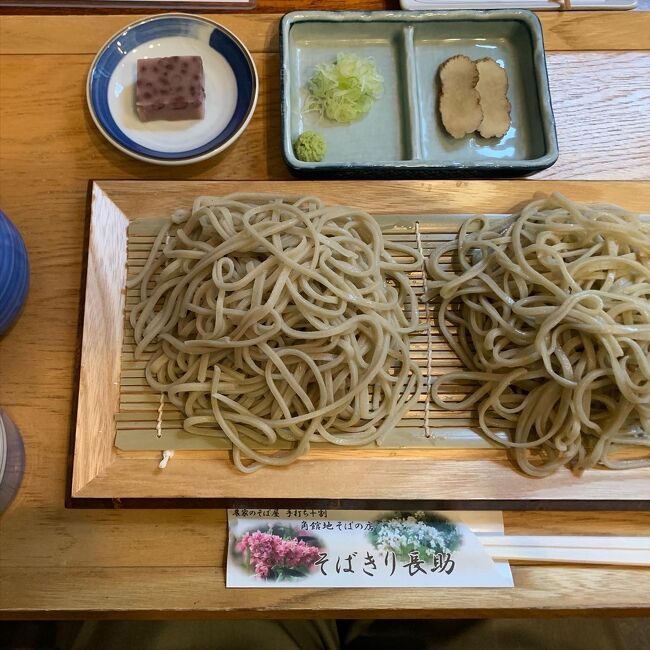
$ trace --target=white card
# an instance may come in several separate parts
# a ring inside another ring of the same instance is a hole
[[[227,587],[279,588],[372,587],[514,587],[508,562],[494,562],[475,533],[503,534],[502,513],[353,511],[309,509],[236,509],[228,511],[229,533],[227,568]]]

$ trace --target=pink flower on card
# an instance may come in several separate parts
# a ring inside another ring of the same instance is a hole
[[[314,564],[320,555],[320,551],[318,547],[308,545],[304,540],[298,538],[286,539],[274,534],[257,531],[250,533],[246,533],[236,545],[237,550],[241,552],[244,557],[253,568],[256,575],[263,579],[280,576],[284,569],[298,569],[309,570]]]
[[[270,570],[268,566],[263,564],[258,564],[255,568],[255,572],[260,578],[265,579],[268,577],[268,574]]]

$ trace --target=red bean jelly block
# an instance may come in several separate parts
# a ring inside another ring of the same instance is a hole
[[[172,56],[137,60],[136,101],[136,111],[141,121],[203,119],[205,94],[203,64],[200,56]]]

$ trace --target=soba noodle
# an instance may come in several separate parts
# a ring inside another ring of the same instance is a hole
[[[613,458],[613,452],[622,445],[650,446],[650,226],[637,216],[612,205],[579,205],[556,193],[548,199],[534,201],[506,224],[491,223],[483,216],[472,217],[463,224],[456,240],[435,250],[427,262],[429,296],[440,300],[438,319],[442,334],[468,370],[449,373],[433,381],[431,398],[438,406],[461,411],[477,406],[481,431],[490,439],[509,448],[514,461],[525,473],[535,476],[548,475],[564,464],[579,470],[600,464],[613,468],[650,465],[649,457],[624,460]],[[441,398],[446,386],[470,383],[480,385],[473,393],[457,402]],[[455,267],[445,265],[449,254]]]
[[[307,452],[312,442],[325,441],[339,445],[357,446],[371,443],[392,429],[421,391],[421,373],[409,355],[409,334],[418,327],[417,301],[406,272],[421,269],[422,258],[407,245],[385,242],[377,222],[363,211],[342,207],[325,207],[315,198],[240,194],[222,198],[198,197],[190,214],[176,214],[160,231],[143,270],[127,284],[139,288],[140,301],[130,312],[136,342],[135,357],[148,359],[145,372],[148,384],[184,412],[184,430],[198,435],[225,435],[233,445],[233,461],[241,471],[251,472],[263,465],[286,465]],[[286,441],[290,449],[268,449],[278,441]]]

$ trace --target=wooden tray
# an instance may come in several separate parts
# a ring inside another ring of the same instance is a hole
[[[643,509],[650,505],[650,470],[608,471],[600,468],[576,477],[565,469],[546,479],[532,479],[514,471],[502,450],[490,448],[440,448],[435,446],[395,448],[348,449],[328,447],[314,449],[307,457],[286,468],[266,468],[252,475],[242,475],[232,465],[226,449],[179,450],[164,471],[157,468],[161,450],[140,451],[115,447],[116,427],[132,421],[127,409],[135,388],[139,427],[150,428],[158,405],[157,395],[148,396],[133,374],[128,358],[130,341],[124,318],[128,303],[126,288],[129,223],[138,218],[157,220],[180,207],[189,207],[195,195],[221,195],[240,190],[315,194],[326,202],[356,205],[378,215],[466,214],[472,212],[508,213],[540,192],[560,191],[577,200],[620,203],[633,210],[646,211],[650,203],[650,184],[618,182],[537,182],[529,181],[419,182],[412,181],[335,183],[327,182],[171,182],[107,181],[93,184],[78,406],[70,481],[70,504],[76,506],[195,506],[261,503],[292,503],[355,507],[398,507],[403,504],[440,508],[486,508]]]

